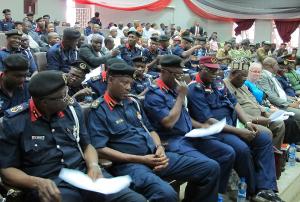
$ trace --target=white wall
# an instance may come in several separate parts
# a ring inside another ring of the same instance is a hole
[[[273,27],[272,29],[272,21],[270,20],[256,20],[255,23],[255,29],[254,42],[261,42],[266,40],[271,41]]]
[[[62,21],[60,22],[65,21],[66,1],[67,0],[37,0],[36,8],[35,11],[36,11],[35,18],[43,16],[44,14],[48,14],[50,15],[52,20],[56,19],[57,20]],[[1,8],[1,15],[4,8],[10,8],[12,12],[12,16],[15,21],[22,21],[25,16],[27,16],[23,13],[24,11],[24,1],[22,0],[1,0],[1,4],[0,2]]]

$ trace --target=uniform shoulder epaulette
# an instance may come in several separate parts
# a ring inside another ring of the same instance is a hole
[[[91,77],[91,81],[96,81],[100,79],[102,77],[99,75],[97,76],[95,76]]]
[[[6,110],[5,113],[6,116],[9,117],[13,117],[20,113],[25,111],[29,108],[29,104],[26,102],[27,103],[23,103],[19,105],[18,105]]]
[[[99,107],[100,103],[102,103],[104,100],[103,96],[102,96],[98,98],[91,103],[91,108],[94,108],[95,109]]]

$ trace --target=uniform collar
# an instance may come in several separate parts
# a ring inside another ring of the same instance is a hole
[[[105,91],[104,97],[103,97],[105,102],[108,106],[111,111],[112,111],[114,107],[119,103],[113,99],[109,94],[108,91]]]
[[[30,98],[29,103],[30,117],[32,122],[34,122],[38,120],[39,118],[43,116],[41,112],[37,109],[33,100],[31,99]],[[57,115],[59,118],[63,118],[64,117],[64,113],[65,112],[61,111],[57,113]]]
[[[128,44],[130,43],[126,43],[125,46],[128,50],[129,49],[134,50],[135,48],[135,46],[133,46],[133,47]]]
[[[156,80],[156,84],[161,90],[166,92],[170,91],[170,88],[162,81],[164,80],[161,80],[160,78]]]
[[[102,81],[105,82],[107,81],[107,71],[102,71],[101,74]]]

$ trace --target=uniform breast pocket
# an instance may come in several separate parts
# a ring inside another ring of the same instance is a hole
[[[32,152],[38,152],[47,150],[47,144],[45,140],[35,139],[31,139],[33,140],[25,140],[24,145],[24,151],[29,153]]]
[[[120,119],[116,120],[114,122],[110,122],[110,124],[108,126],[111,134],[115,135],[122,134],[126,133],[128,131],[128,127],[125,121],[126,120]]]
[[[220,100],[212,97],[213,96],[209,96],[206,98],[208,105],[209,103],[210,108],[214,108],[212,109],[219,108],[221,105]]]

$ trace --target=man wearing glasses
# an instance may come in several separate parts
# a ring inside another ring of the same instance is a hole
[[[226,187],[233,164],[235,156],[233,149],[229,146],[216,140],[202,139],[188,139],[183,136],[192,130],[192,128],[201,128],[206,127],[205,124],[198,122],[191,118],[186,108],[186,96],[188,91],[188,87],[182,79],[183,77],[183,61],[179,56],[173,55],[165,55],[160,58],[161,74],[160,78],[156,80],[156,85],[150,86],[148,91],[145,96],[144,106],[150,120],[163,141],[168,143],[166,149],[180,154],[194,157],[204,162],[213,162],[217,161],[219,163],[221,172],[219,193],[225,193]]]
[[[32,201],[73,202],[102,201],[131,201],[142,202],[146,201],[144,197],[128,189],[125,189],[118,193],[109,195],[104,195],[76,188],[65,182],[58,177],[60,170],[63,168],[75,169],[85,173],[94,180],[104,176],[109,178],[109,174],[99,168],[97,152],[90,143],[90,139],[84,124],[84,118],[80,106],[69,97],[65,78],[62,72],[56,71],[43,71],[32,77],[29,84],[29,91],[32,97],[28,103],[21,104],[6,111],[3,121],[3,132],[1,132],[0,151],[0,160],[1,175],[4,182],[15,187],[24,189],[24,195],[22,200],[26,202]]]

